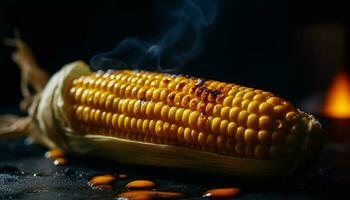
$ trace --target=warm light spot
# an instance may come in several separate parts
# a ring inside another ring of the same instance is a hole
[[[330,117],[339,118],[350,118],[350,79],[346,72],[341,72],[336,75],[336,76],[329,90],[325,100],[324,113],[326,115]]]

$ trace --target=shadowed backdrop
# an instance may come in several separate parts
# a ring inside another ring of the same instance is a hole
[[[198,55],[187,61],[179,71],[181,73],[235,83],[269,90],[296,103],[300,102],[309,94],[315,91],[326,89],[337,68],[346,68],[346,33],[348,21],[345,6],[335,1],[324,3],[313,1],[306,3],[302,1],[282,2],[275,0],[265,2],[236,0],[238,1],[218,1],[218,12],[215,22],[204,31],[203,49]],[[124,1],[89,0],[81,1],[71,1],[63,0],[50,2],[38,0],[27,1],[13,0],[5,0],[0,2],[0,38],[11,37],[15,27],[19,28],[22,38],[32,47],[40,65],[52,74],[65,64],[78,59],[88,62],[92,56],[102,52],[110,51],[127,37],[144,38],[152,38],[158,34],[160,29],[166,30],[165,10],[160,8],[156,1],[138,1],[134,0]],[[19,71],[10,58],[13,48],[0,45],[0,85],[2,93],[0,100],[2,107],[15,107],[19,102],[21,98],[19,86]],[[173,3],[177,1],[168,1]]]

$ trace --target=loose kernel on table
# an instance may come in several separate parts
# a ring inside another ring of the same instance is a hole
[[[102,185],[106,185],[111,184],[115,179],[116,181],[116,177],[112,175],[108,174],[107,175],[103,175],[97,176],[92,177],[89,181],[89,185],[91,186]]]
[[[65,165],[69,162],[64,158],[58,158],[54,160],[54,165],[59,166]]]
[[[52,159],[60,158],[64,157],[64,152],[62,150],[58,149],[54,149],[50,150],[45,153],[45,157],[48,158],[54,158]]]
[[[129,182],[125,187],[129,189],[134,189],[149,188],[155,187],[155,183],[151,181],[147,180],[136,180]]]
[[[219,189],[215,189],[207,190],[202,196],[202,197],[219,198],[231,198],[236,196],[239,195],[240,191],[240,189],[238,188],[217,188]]]

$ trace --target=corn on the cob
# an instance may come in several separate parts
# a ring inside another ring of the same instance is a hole
[[[270,177],[290,174],[302,159],[311,155],[318,149],[320,125],[316,119],[297,109],[290,103],[266,91],[210,80],[206,80],[180,75],[176,76],[168,74],[124,70],[92,73],[84,63],[76,62],[66,66],[51,79],[41,95],[41,99],[35,115],[38,128],[42,138],[46,138],[45,144],[50,147],[58,147],[66,151],[100,156],[126,163],[180,168],[191,170],[244,177]]]
[[[77,132],[87,133],[106,134],[110,136],[160,144],[167,144],[186,147],[197,150],[213,152],[225,155],[255,158],[279,158],[297,155],[302,148],[304,135],[300,128],[300,123],[302,116],[292,104],[266,91],[210,80],[206,80],[180,75],[176,76],[167,74],[139,71],[122,70],[118,71],[99,72],[77,78],[73,82],[70,92],[72,107],[72,114],[71,119]]]

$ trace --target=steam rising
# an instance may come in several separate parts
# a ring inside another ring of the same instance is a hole
[[[160,33],[158,37],[148,40],[136,38],[128,38],[122,41],[116,48],[111,51],[98,54],[92,57],[90,61],[91,66],[95,69],[122,68],[143,69],[140,67],[145,67],[150,70],[158,70],[162,72],[176,71],[188,61],[199,54],[203,45],[203,40],[204,28],[212,24],[215,20],[218,7],[218,2],[214,0],[184,0],[180,1],[175,1],[170,5],[161,5],[161,7],[166,7],[164,18],[168,19],[167,23],[168,27],[166,31]],[[160,4],[168,3],[171,1],[160,1]]]

